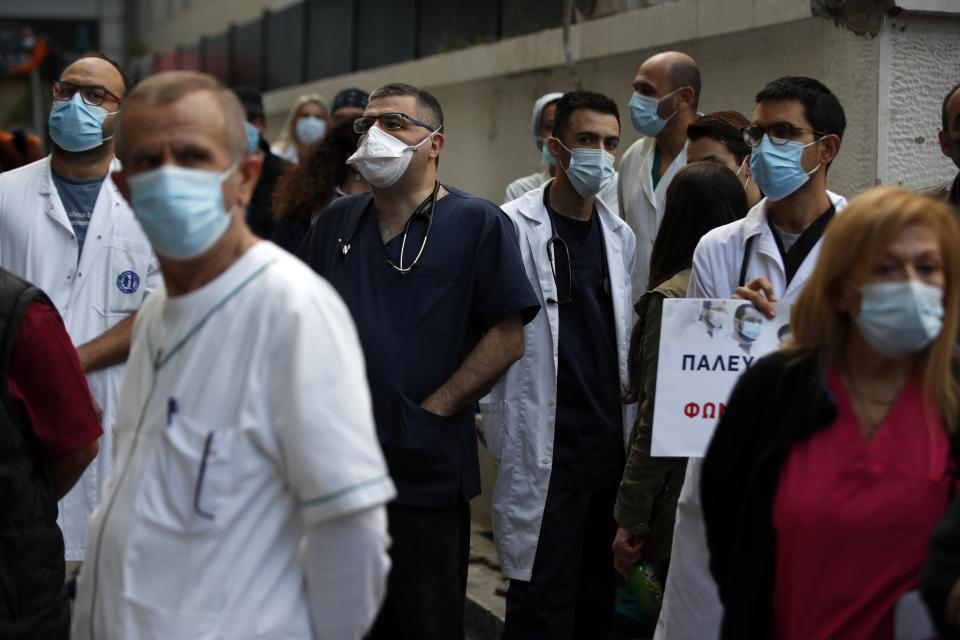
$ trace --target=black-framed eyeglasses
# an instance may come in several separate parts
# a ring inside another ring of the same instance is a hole
[[[389,131],[395,131],[407,128],[407,122],[417,126],[423,127],[432,132],[435,131],[433,127],[421,121],[406,114],[398,112],[391,112],[373,116],[362,116],[354,120],[353,125],[355,132],[362,135],[367,133],[373,125],[379,122],[382,130]]]
[[[79,85],[64,81],[58,81],[53,84],[53,90],[52,92],[54,101],[64,101],[71,100],[75,94],[79,91],[83,102],[91,106],[101,106],[105,100],[110,99],[120,104],[124,103],[122,99],[105,88],[98,85]]]
[[[823,137],[825,133],[815,130],[796,126],[788,122],[778,122],[767,125],[751,124],[740,130],[744,141],[749,147],[756,147],[760,145],[765,133],[774,145],[780,146],[797,139],[803,133],[811,133]]]

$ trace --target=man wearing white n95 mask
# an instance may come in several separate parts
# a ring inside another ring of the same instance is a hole
[[[298,261],[270,243],[257,241],[244,222],[244,211],[259,176],[260,158],[245,153],[244,113],[235,96],[209,75],[174,71],[149,78],[127,97],[117,138],[123,173],[113,174],[161,261],[165,287],[154,293],[138,315],[117,417],[114,471],[103,502],[92,518],[87,558],[79,583],[72,637],[85,639],[192,638],[235,640],[250,638],[360,638],[372,621],[382,597],[388,565],[384,503],[395,494],[376,441],[360,346],[347,310],[333,290]]]
[[[612,512],[625,463],[625,448],[633,421],[634,406],[622,406],[620,392],[627,382],[627,353],[632,316],[631,277],[636,242],[630,229],[597,195],[612,178],[614,157],[621,136],[617,104],[599,94],[577,91],[566,94],[559,100],[552,135],[545,143],[558,164],[557,178],[503,206],[517,228],[524,265],[545,310],[525,327],[525,355],[481,403],[486,443],[499,468],[493,503],[495,539],[505,575],[510,578],[503,638],[523,640],[607,637],[613,619],[615,578],[610,540],[617,529]]]
[[[515,233],[505,214],[496,205],[439,183],[437,168],[445,140],[442,106],[430,92],[397,82],[373,91],[363,116],[354,120],[354,129],[361,136],[358,150],[349,160],[369,183],[373,192],[339,198],[324,209],[297,252],[339,291],[355,320],[365,356],[378,434],[398,495],[388,507],[392,568],[385,603],[367,640],[455,640],[464,636],[463,618],[470,544],[469,500],[480,494],[475,412],[476,402],[523,353],[523,325],[538,312],[537,300],[524,274]]]

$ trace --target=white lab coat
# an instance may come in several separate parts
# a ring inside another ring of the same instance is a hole
[[[691,458],[688,463],[684,483],[678,502],[670,565],[662,608],[654,640],[712,640],[717,637],[722,616],[722,608],[714,581],[708,567],[709,557],[699,493],[702,458]],[[767,220],[768,199],[764,199],[750,210],[745,218],[712,230],[703,237],[695,250],[687,298],[729,298],[737,288],[747,239],[756,235],[745,279],[746,284],[761,276],[771,281],[774,292],[782,302],[794,303],[813,272],[822,243],[822,238],[811,250],[788,285],[782,258]],[[841,196],[827,192],[838,214],[848,202]]]
[[[632,298],[637,301],[648,289],[649,277],[649,266],[654,241],[663,218],[666,193],[670,183],[675,175],[687,162],[687,147],[686,143],[662,176],[656,188],[653,187],[652,170],[655,157],[656,139],[652,137],[643,137],[630,146],[620,159],[618,198],[620,215],[634,232],[636,241],[636,261],[632,276]]]
[[[530,581],[551,473],[556,406],[559,328],[559,310],[556,304],[546,303],[547,298],[557,298],[556,287],[546,249],[552,228],[542,199],[545,185],[502,207],[517,228],[525,270],[544,310],[524,327],[525,354],[481,402],[485,440],[499,470],[493,500],[494,536],[504,575],[511,579]],[[628,375],[627,356],[632,320],[630,276],[634,258],[634,240],[629,228],[598,198],[596,204],[601,223],[610,279],[621,385],[626,384]],[[627,405],[622,411],[624,447],[626,451],[635,414],[635,405]]]
[[[552,179],[548,170],[546,169],[536,173],[516,179],[507,186],[505,203],[519,198],[529,191],[541,187]],[[615,215],[619,215],[620,210],[618,201],[619,183],[619,174],[615,171],[613,179],[601,189],[597,196]]]
[[[0,265],[37,286],[48,295],[61,315],[73,343],[78,346],[102,334],[118,322],[138,310],[149,292],[160,283],[159,266],[148,242],[130,209],[109,176],[103,183],[90,222],[82,254],[78,257],[78,243],[51,175],[50,161],[49,157],[0,175]],[[109,472],[112,439],[111,432],[123,369],[122,364],[87,375],[90,391],[103,410],[103,436],[100,441],[100,453],[59,506],[58,523],[63,532],[67,560],[83,560],[87,525],[90,515],[100,501],[102,486]],[[119,170],[116,160],[110,170]]]

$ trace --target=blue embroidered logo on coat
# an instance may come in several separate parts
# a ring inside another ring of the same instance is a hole
[[[117,288],[123,293],[128,294],[132,294],[138,290],[140,283],[140,278],[137,273],[130,271],[125,271],[120,274],[117,279]]]

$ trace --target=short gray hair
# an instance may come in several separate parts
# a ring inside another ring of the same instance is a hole
[[[236,158],[243,156],[247,148],[247,140],[244,124],[246,118],[244,110],[235,94],[214,77],[208,74],[189,71],[171,71],[154,75],[139,83],[124,99],[124,103],[118,116],[120,120],[117,125],[116,139],[117,155],[122,160],[125,156],[122,120],[124,113],[136,104],[159,105],[171,104],[194,92],[205,91],[212,93],[216,97],[224,115],[227,134],[227,144]]]

